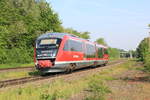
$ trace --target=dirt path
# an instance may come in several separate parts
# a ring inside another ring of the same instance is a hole
[[[112,92],[112,93],[108,95],[108,100],[150,100],[150,75],[143,72],[139,70],[129,70],[125,72],[120,75],[116,76],[114,76],[118,79],[107,83],[107,84],[110,88]],[[142,66],[136,66],[137,68]]]
[[[105,100],[150,100],[150,74],[145,73],[142,71],[136,69],[144,66],[143,65],[138,63],[134,66],[133,67],[135,68],[130,68],[126,71],[122,72],[121,74],[117,74],[113,76],[115,80],[107,81],[106,80],[106,84],[110,89],[112,93],[108,94],[106,97],[107,99]],[[82,91],[82,92],[71,97],[69,100],[84,100],[88,93],[89,92]]]

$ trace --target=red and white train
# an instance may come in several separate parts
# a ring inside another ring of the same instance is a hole
[[[44,34],[37,38],[36,43],[35,51],[34,55],[35,65],[37,69],[44,73],[57,72],[70,72],[76,69],[77,69],[89,66],[93,66],[95,67],[100,65],[104,65],[108,63],[109,56],[108,54],[107,47],[89,41],[75,36],[70,34],[62,33],[46,33],[48,34]]]

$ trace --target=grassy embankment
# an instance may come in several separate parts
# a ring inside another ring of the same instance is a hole
[[[5,80],[19,78],[31,76],[32,73],[36,73],[37,72],[33,72],[28,70],[19,70],[21,71],[17,70],[19,71],[9,71],[1,72],[0,75],[0,81]],[[23,67],[32,67],[35,65],[32,63],[28,64],[10,64],[12,65],[9,64],[5,65],[7,64],[0,65],[0,69],[6,68],[10,68]]]
[[[118,74],[119,74],[131,68],[132,68],[133,64],[135,64],[135,62],[131,62],[131,61],[111,68],[105,69],[97,73],[86,76],[83,79],[83,77],[77,80],[66,81],[63,79],[56,80],[52,82],[46,81],[48,82],[37,84],[33,83],[31,84],[27,84],[26,86],[18,88],[12,88],[0,90],[1,94],[0,95],[0,99],[3,100],[25,100],[53,100],[60,99],[60,98],[65,100],[70,97],[81,92],[81,91],[88,90],[92,91],[89,96],[87,96],[86,100],[95,99],[95,100],[98,98],[105,99],[105,94],[109,93],[110,91],[106,85],[105,87],[105,81],[110,80],[114,80],[116,79],[111,76]],[[101,99],[97,99],[99,100]]]

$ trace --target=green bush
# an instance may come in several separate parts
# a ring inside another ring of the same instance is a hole
[[[52,94],[46,93],[41,94],[40,96],[40,100],[57,100],[59,96],[58,95],[58,91],[56,91]],[[47,92],[47,91],[46,90],[46,92]]]
[[[0,47],[0,64],[2,64],[6,63],[7,57],[7,53],[5,49],[1,49]]]
[[[33,60],[33,56],[30,55],[34,55],[30,53],[33,53],[27,49],[23,48],[14,48],[12,49],[0,49],[0,55],[1,53],[0,58],[0,64],[10,63],[8,64],[15,63],[19,63],[24,64],[25,63],[29,63],[33,61],[32,58]]]
[[[143,69],[147,72],[150,72],[150,53],[147,53],[147,54],[144,59],[145,69]]]
[[[120,57],[120,53],[119,49],[115,48],[108,48],[108,52],[109,52],[110,59],[118,59]]]
[[[144,61],[145,68],[144,66],[144,71],[149,72],[150,72],[150,57],[149,44],[149,38],[144,38],[146,39],[142,40],[137,49],[138,57],[143,63]]]

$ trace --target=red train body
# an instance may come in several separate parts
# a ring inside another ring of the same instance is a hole
[[[69,72],[75,70],[73,69],[77,69],[89,66],[94,66],[103,65],[107,64],[109,57],[107,49],[108,48],[102,45],[99,45],[95,43],[89,41],[69,34],[63,33],[48,33],[42,35],[36,40],[36,44],[34,56],[35,64],[36,68],[44,73],[55,72],[65,72],[65,71]]]

